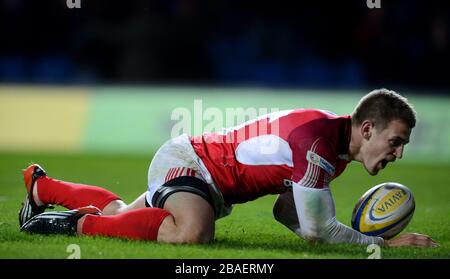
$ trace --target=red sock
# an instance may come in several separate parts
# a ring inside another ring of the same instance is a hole
[[[133,210],[116,215],[102,216],[104,215],[86,215],[82,228],[82,234],[91,235],[97,235],[113,237],[118,237],[139,240],[157,240],[158,231],[162,222],[170,213],[164,209],[156,208],[142,208],[140,209]]]
[[[57,180],[46,176],[37,180],[37,193],[40,200],[45,204],[51,204],[60,205],[70,209],[74,209],[90,205],[93,205],[101,210],[113,200],[120,200],[120,197],[100,187],[74,183]]]

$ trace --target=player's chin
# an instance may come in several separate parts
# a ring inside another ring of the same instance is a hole
[[[378,174],[379,170],[376,166],[372,166],[374,167],[366,167],[367,172],[372,176],[374,176]]]

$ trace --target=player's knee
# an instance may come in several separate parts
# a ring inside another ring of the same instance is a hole
[[[107,205],[103,208],[102,213],[104,215],[116,215],[125,212],[126,206],[127,208],[127,204],[121,200],[113,200]]]

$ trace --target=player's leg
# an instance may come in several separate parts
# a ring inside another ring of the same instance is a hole
[[[214,236],[214,212],[211,205],[201,197],[192,193],[182,192],[178,192],[171,195],[165,202],[164,209],[158,208],[141,208],[128,211],[111,216],[93,215],[86,215],[79,219],[77,225],[77,233],[85,235],[97,235],[142,240],[156,240],[160,242],[171,243],[203,243],[210,242]]]
[[[134,203],[139,209],[124,208],[120,214],[109,216],[100,216],[88,215],[80,219],[77,230],[79,234],[94,235],[101,235],[115,237],[121,237],[144,240],[157,240],[161,242],[176,243],[203,243],[211,241],[214,235],[215,212],[213,208],[214,198],[210,191],[210,186],[201,179],[194,176],[181,176],[172,179],[159,186],[155,185],[150,180],[150,187],[144,200],[140,197]],[[141,208],[143,203],[153,207]],[[191,174],[196,172],[183,172]]]
[[[214,227],[215,213],[213,208],[214,200],[209,189],[209,185],[199,178],[195,176],[195,172],[187,171],[194,176],[181,176],[168,181],[159,187],[151,188],[153,194],[146,198],[148,192],[141,196],[129,206],[123,206],[110,202],[105,209],[116,214],[111,216],[88,214],[83,215],[84,209],[67,212],[52,212],[40,214],[23,225],[22,230],[34,233],[42,233],[47,234],[56,233],[71,234],[75,232],[87,235],[98,235],[143,240],[157,240],[161,242],[178,243],[203,243],[211,241],[214,235]],[[155,207],[143,207],[146,203]]]
[[[205,243],[211,241],[214,235],[214,211],[211,204],[198,195],[186,192],[176,192],[166,199],[164,208],[140,208],[109,216],[101,215],[99,210],[94,207],[86,207],[75,210],[59,212],[49,212],[40,214],[32,218],[22,226],[21,230],[31,233],[50,234],[67,234],[72,235],[76,233],[84,235],[96,235],[141,240],[149,240],[170,243]]]
[[[24,179],[27,192],[27,196],[23,205],[19,212],[19,221],[21,225],[34,216],[44,211],[50,205],[60,205],[70,209],[74,209],[90,205],[94,206],[102,210],[112,202],[115,201],[120,204],[124,202],[119,202],[120,197],[109,191],[100,187],[63,181],[51,178],[46,173],[40,165],[34,164],[23,170]]]
[[[193,162],[192,156],[195,152],[190,144],[190,140],[186,137],[180,141],[171,140],[160,148],[153,159],[149,171],[149,180],[147,197],[141,197],[129,206],[125,206],[119,201],[112,201],[102,209],[114,215],[110,216],[89,214],[79,220],[77,228],[79,233],[91,235],[100,235],[147,240],[158,240],[163,242],[180,243],[201,243],[213,240],[215,215],[212,205],[216,199],[210,197],[209,186],[199,174],[199,169],[196,169],[197,164]],[[44,218],[35,218],[36,226],[25,226],[23,230],[31,232],[35,230],[42,232],[42,227],[48,227],[47,231],[58,231],[60,226],[53,227],[54,222],[49,222],[48,217],[53,218],[51,215]],[[77,212],[60,213],[65,216],[57,216],[60,223],[67,224],[67,215],[76,216]],[[141,208],[146,203],[151,207]]]
[[[167,196],[167,198],[162,197],[163,202],[163,208],[156,208],[145,207],[146,192],[128,206],[122,206],[111,203],[105,209],[116,215],[93,214],[83,209],[66,212],[49,212],[38,215],[22,226],[22,230],[34,233],[52,234],[56,233],[71,234],[75,233],[89,235],[97,235],[132,239],[143,240],[155,240],[168,243],[205,243],[211,241],[214,236],[214,226],[215,216],[212,204],[204,199],[205,193],[201,196],[188,192],[182,192],[179,187],[172,186],[169,192],[163,191]],[[185,190],[186,186],[178,185]]]

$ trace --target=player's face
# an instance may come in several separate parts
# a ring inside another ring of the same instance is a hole
[[[382,169],[384,169],[389,162],[393,162],[397,159],[401,159],[403,155],[404,147],[409,141],[409,139],[411,132],[411,128],[401,120],[392,120],[386,128],[380,131],[373,127],[369,128],[369,137],[365,139],[365,143],[363,147],[363,164],[366,169],[371,175],[375,175]]]

